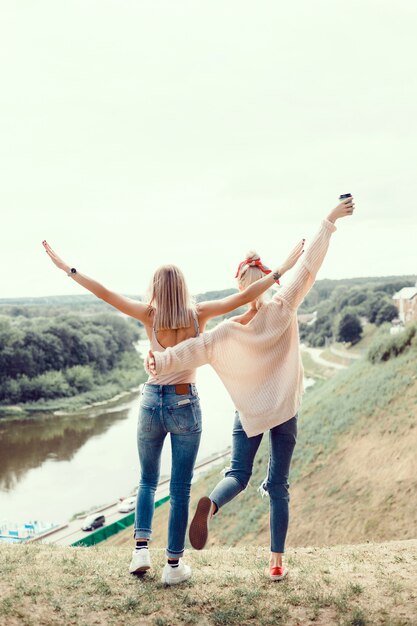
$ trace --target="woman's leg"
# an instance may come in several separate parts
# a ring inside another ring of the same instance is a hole
[[[168,559],[180,559],[183,555],[185,544],[185,538],[188,521],[190,493],[194,467],[200,443],[202,427],[201,422],[201,411],[198,398],[191,398],[191,402],[187,404],[180,405],[176,408],[169,409],[166,413],[166,418],[169,423],[168,428],[171,434],[172,464],[170,486],[170,509],[168,527],[168,542],[167,553]],[[176,401],[181,401],[182,396],[178,396]],[[184,395],[185,401],[190,398]]]
[[[136,540],[149,540],[152,533],[152,523],[154,511],[154,503],[155,493],[159,480],[161,454],[166,431],[160,421],[159,408],[155,399],[153,407],[149,391],[146,400],[148,404],[141,403],[139,415],[138,432],[137,441],[141,473],[137,497],[134,536]]]
[[[230,468],[225,472],[225,476],[216,486],[209,497],[216,508],[212,509],[214,513],[225,504],[230,501],[246,488],[252,473],[254,459],[262,439],[262,434],[254,437],[248,437],[243,429],[237,410],[235,418],[233,429],[231,464]]]
[[[285,543],[289,520],[289,489],[288,479],[292,455],[296,443],[297,433],[297,415],[286,422],[277,426],[270,430],[270,455],[268,471],[263,487],[268,493],[270,498],[270,520],[271,542],[271,566],[278,567],[282,565],[282,555],[285,549]]]

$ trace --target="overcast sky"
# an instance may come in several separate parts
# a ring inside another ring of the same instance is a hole
[[[320,277],[334,278],[417,273],[416,173],[417,169],[417,5],[414,0],[314,0],[299,0],[294,2],[233,0],[149,0],[22,0],[0,4],[1,99],[0,120],[1,297],[80,293],[84,291],[51,264],[40,244],[45,237],[69,263],[119,292],[143,294],[155,267],[173,261],[185,271],[192,292],[233,287],[235,270],[249,248],[257,249],[266,265],[277,266],[300,237],[311,238],[321,219],[337,204],[339,193],[353,192],[357,208],[354,217],[339,223]]]

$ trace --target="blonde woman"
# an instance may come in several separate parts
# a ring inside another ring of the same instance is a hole
[[[151,565],[148,543],[151,537],[155,492],[159,481],[161,453],[166,435],[170,434],[172,454],[172,465],[170,487],[170,510],[168,530],[167,563],[162,572],[162,582],[171,585],[187,580],[191,575],[191,568],[182,561],[186,533],[191,482],[202,431],[200,403],[195,384],[196,373],[194,367],[185,367],[176,372],[165,375],[150,375],[142,391],[138,427],[137,441],[141,473],[137,499],[134,536],[136,544],[129,569],[132,574],[140,574],[147,571]],[[149,302],[144,303],[113,292],[66,263],[52,250],[48,243],[43,241],[44,248],[55,265],[80,285],[118,310],[143,323],[154,353],[159,353],[187,339],[199,336],[209,319],[229,312],[260,297],[274,282],[273,273],[264,267],[264,278],[240,293],[215,301],[202,302],[196,307],[190,297],[182,272],[175,265],[165,265],[156,270],[151,282]],[[293,266],[303,251],[303,242],[299,243],[278,271],[282,274]]]
[[[303,372],[300,355],[297,318],[297,309],[314,282],[317,273],[324,259],[337,220],[354,212],[353,198],[349,198],[337,206],[322,223],[320,229],[303,257],[294,280],[276,293],[270,302],[259,306],[259,301],[252,301],[245,313],[222,323],[212,331],[168,350],[163,354],[151,353],[146,363],[154,374],[167,375],[185,367],[194,367],[210,363],[222,380],[237,408],[234,422],[231,467],[210,495],[201,499],[190,527],[190,542],[197,549],[203,549],[207,539],[209,518],[245,488],[251,476],[254,459],[264,433],[269,431],[270,455],[266,478],[261,487],[270,495],[270,516],[271,550],[269,575],[272,580],[281,580],[288,572],[282,562],[288,525],[288,476],[297,434],[297,413],[303,388]],[[237,276],[240,289],[249,288],[261,280],[262,273],[257,266],[258,260],[252,256],[239,265]]]

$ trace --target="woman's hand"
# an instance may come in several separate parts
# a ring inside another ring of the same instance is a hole
[[[67,273],[70,271],[70,266],[63,261],[52,249],[45,239],[42,243],[44,247],[46,252],[56,266],[60,269],[61,269]]]
[[[156,376],[156,368],[155,359],[152,351],[150,349],[145,359],[145,363],[144,363],[146,371],[154,376]]]
[[[336,220],[344,217],[352,215],[355,207],[353,196],[344,200],[334,209],[331,212],[326,219],[334,224]]]
[[[293,267],[297,262],[300,257],[304,252],[305,239],[302,239],[300,243],[296,245],[282,265],[280,267],[279,271],[281,275],[282,275]]]

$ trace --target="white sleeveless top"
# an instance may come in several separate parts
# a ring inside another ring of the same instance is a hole
[[[150,374],[146,384],[165,385],[191,383],[196,383],[196,368],[195,368],[169,374],[162,374],[154,376],[155,375]],[[167,349],[158,342],[154,326],[153,325],[150,343],[151,349],[154,352],[162,352]],[[196,333],[195,337],[199,337],[200,332],[197,315],[193,310],[192,312],[193,321]]]

